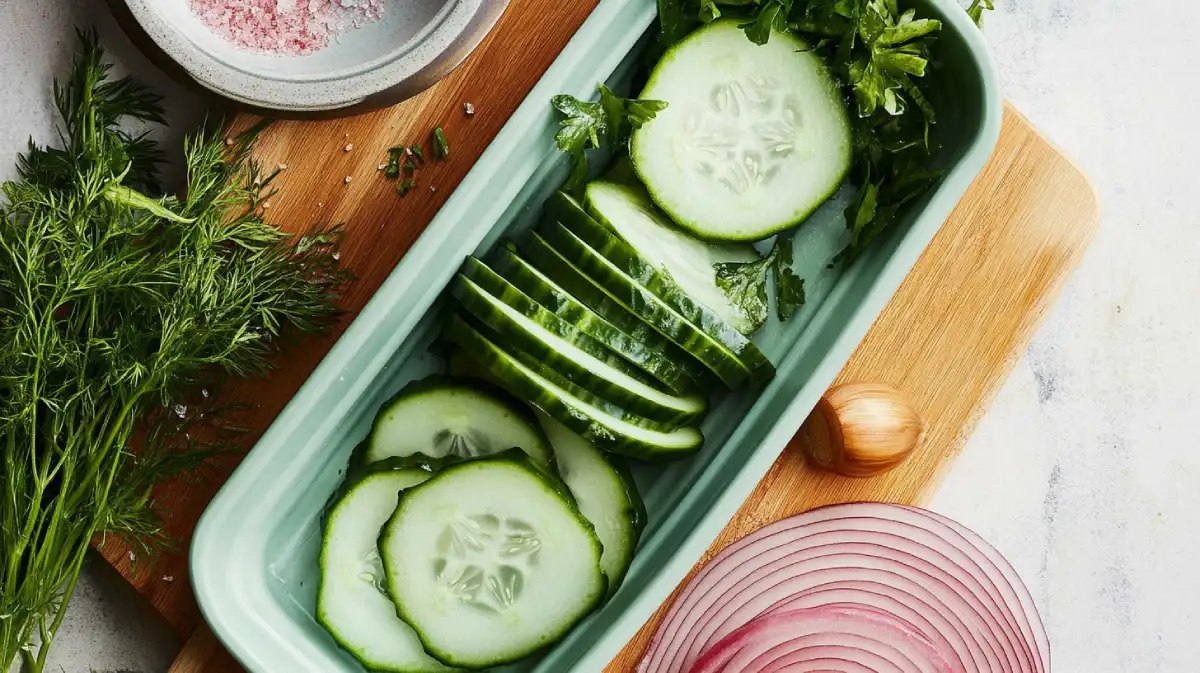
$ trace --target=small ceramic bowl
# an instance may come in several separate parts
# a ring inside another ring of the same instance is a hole
[[[324,117],[348,115],[385,107],[412,96],[437,82],[466,58],[498,20],[509,0],[385,0],[382,19],[332,37],[327,47],[305,55],[285,55],[254,52],[231,43],[205,25],[184,0],[108,0],[121,23],[145,52],[169,73],[192,81],[241,107],[278,116],[299,117]]]

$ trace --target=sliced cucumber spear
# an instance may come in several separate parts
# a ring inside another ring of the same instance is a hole
[[[379,470],[371,473],[355,482],[336,504],[327,520],[320,558],[321,581],[318,594],[316,617],[341,646],[369,669],[399,673],[420,673],[452,670],[426,655],[415,632],[397,616],[396,608],[383,589],[384,571],[377,544],[381,529],[396,508],[399,492],[428,480],[431,474],[420,470]]]
[[[554,470],[553,455],[537,422],[527,407],[502,390],[478,381],[466,381],[438,376],[432,376],[409,384],[383,406],[377,416],[362,456],[362,462],[370,464],[393,458],[441,458],[451,456],[467,459],[488,455],[518,447],[547,469]]]
[[[658,63],[640,97],[666,101],[669,106],[631,136],[631,154],[635,169],[656,203],[681,226],[706,240],[757,241],[799,224],[836,192],[851,167],[852,136],[847,111],[837,84],[817,53],[791,32],[775,33],[767,44],[760,46],[748,41],[737,20],[719,20],[697,30],[669,50]]]
[[[706,398],[697,395],[679,396],[658,389],[643,381],[644,373],[591,338],[540,306],[481,262],[471,257],[451,285],[451,292],[463,308],[491,330],[508,348],[508,352],[534,367],[543,366],[599,398],[616,404],[635,414],[651,420],[684,424],[699,418],[707,408]]]
[[[654,269],[666,272],[660,275],[670,296],[681,291],[744,334],[751,334],[760,326],[717,285],[715,264],[728,262],[756,262],[761,258],[750,244],[719,244],[703,241],[681,230],[655,207],[649,196],[641,186],[594,180],[586,186],[586,206],[588,213],[618,236]],[[571,197],[561,194],[551,198],[560,202],[562,210],[577,210],[578,206]]]
[[[704,436],[694,427],[666,428],[648,421],[638,422],[628,416],[617,416],[589,401],[582,399],[553,380],[515,358],[458,315],[452,314],[447,317],[443,336],[485,369],[489,375],[530,403],[606,451],[644,460],[658,461],[677,460],[691,455],[701,446]]]
[[[685,395],[700,390],[700,385],[688,372],[686,367],[673,362],[669,355],[627,333],[586,306],[523,258],[509,242],[492,253],[492,267],[506,279],[540,305],[621,356],[674,392]],[[675,350],[681,357],[689,357]]]
[[[401,617],[413,628],[427,652],[447,665],[476,669],[517,661],[555,642],[602,601],[608,584],[600,567],[602,549],[591,524],[580,513],[563,485],[546,476],[519,452],[507,452],[498,456],[460,463],[445,469],[421,486],[405,491],[379,539],[389,593]]]
[[[737,389],[751,380],[751,369],[724,340],[716,338],[700,326],[687,319],[567,227],[556,221],[548,221],[540,231],[544,240],[557,253],[556,258],[533,258],[536,263],[565,263],[566,267],[554,268],[548,265],[545,272],[558,280],[560,272],[565,283],[568,279],[565,272],[570,271],[585,277],[588,282],[600,287],[607,296],[637,315],[648,324],[702,362],[728,387]],[[727,326],[727,339],[741,346],[754,346],[734,328]],[[597,228],[613,242],[620,243],[596,223]]]
[[[543,230],[549,237],[556,223],[586,245],[588,249],[602,257],[603,267],[619,272],[617,276],[602,269],[600,278],[593,276],[596,281],[615,283],[614,287],[629,287],[623,279],[633,282],[636,293],[643,294],[649,290],[651,303],[664,306],[695,329],[699,330],[723,348],[735,355],[749,372],[751,380],[757,383],[766,381],[774,376],[774,367],[762,352],[741,332],[714,311],[698,301],[676,283],[668,273],[642,256],[626,242],[582,210],[578,202],[560,191],[548,203],[548,213],[551,217]],[[614,211],[619,218],[626,216],[627,211]]]
[[[567,261],[536,231],[532,231],[520,247],[521,254],[538,271],[561,287],[565,292],[646,347],[660,353],[685,371],[705,390],[721,383],[713,371],[694,356],[643,320],[629,307],[623,304]]]
[[[575,498],[581,513],[592,523],[603,548],[600,565],[608,579],[608,595],[614,594],[619,587],[631,562],[647,518],[645,508],[628,469],[614,463],[592,444],[545,414],[538,415],[554,449],[561,476]]]

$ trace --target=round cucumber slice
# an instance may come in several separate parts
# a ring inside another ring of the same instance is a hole
[[[605,409],[575,395],[563,386],[512,356],[460,316],[452,314],[447,317],[444,332],[445,338],[459,347],[505,387],[606,451],[644,460],[659,461],[677,460],[692,455],[703,443],[703,434],[695,427],[666,428],[648,421],[638,422],[627,416],[616,416]]]
[[[669,50],[656,65],[640,97],[667,101],[668,107],[632,135],[631,154],[635,169],[656,203],[682,227],[708,240],[755,241],[798,225],[836,192],[851,167],[852,137],[847,110],[836,82],[818,55],[792,33],[774,33],[767,44],[759,46],[747,39],[737,20],[719,20],[697,30]]]
[[[317,601],[316,619],[325,627],[338,643],[367,668],[398,673],[425,673],[451,670],[426,654],[415,632],[397,616],[396,608],[383,589],[384,571],[377,544],[381,529],[395,511],[400,491],[420,484],[430,478],[430,473],[419,470],[386,470],[374,472],[358,480],[338,501],[327,520],[320,558],[321,578]]]
[[[449,457],[468,459],[489,455],[518,447],[547,469],[554,470],[553,457],[545,437],[530,410],[506,392],[480,381],[468,381],[433,375],[409,384],[383,406],[376,417],[361,458],[363,463],[370,464],[393,458],[425,457],[435,459]]]
[[[604,598],[607,582],[599,566],[602,550],[593,528],[558,484],[544,475],[517,451],[459,464],[446,468],[421,486],[405,491],[379,539],[388,591],[401,617],[413,628],[427,652],[447,665],[476,669],[511,663],[558,641]]]
[[[666,422],[687,423],[700,417],[707,408],[707,400],[699,395],[677,396],[658,389],[641,380],[644,374],[597,342],[547,311],[477,260],[469,259],[460,275],[453,282],[451,292],[465,310],[490,329],[501,341],[509,346],[508,351],[532,366],[546,366],[567,380],[602,399],[619,405],[631,412],[651,420]]]
[[[603,548],[600,564],[608,579],[608,591],[609,597],[617,591],[629,567],[646,521],[646,512],[631,475],[625,467],[613,463],[594,445],[543,413],[538,413],[539,419],[554,449],[561,477],[574,496],[580,511],[593,525]]]

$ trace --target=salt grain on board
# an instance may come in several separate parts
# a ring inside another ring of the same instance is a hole
[[[228,41],[247,50],[284,55],[307,55],[327,47],[332,38],[350,29],[356,29],[379,20],[384,13],[384,0],[188,0],[189,7],[209,28]]]

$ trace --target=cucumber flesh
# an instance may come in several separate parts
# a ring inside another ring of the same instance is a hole
[[[586,205],[588,213],[618,236],[652,266],[666,273],[678,288],[744,334],[751,334],[761,327],[717,285],[715,264],[727,262],[742,263],[756,262],[761,258],[750,244],[719,244],[703,241],[681,230],[655,207],[649,196],[642,187],[595,180],[586,187]],[[551,198],[571,199],[570,195],[560,195]]]
[[[578,397],[548,377],[521,362],[498,346],[460,316],[451,313],[447,318],[443,336],[461,349],[508,389],[606,451],[644,460],[660,461],[681,459],[694,453],[703,443],[703,435],[696,427],[663,428],[648,422],[638,423],[628,418],[618,417]]]
[[[774,366],[748,337],[709,308],[698,302],[675,283],[673,279],[643,258],[632,248],[608,229],[585,214],[581,216],[559,218],[557,222],[549,220],[543,230],[548,236],[556,224],[566,230],[602,258],[606,266],[610,267],[632,282],[639,293],[649,292],[653,303],[663,305],[693,327],[700,330],[719,346],[734,354],[749,371],[755,383],[765,382],[774,376]],[[601,277],[607,280],[614,280],[610,272]]]
[[[420,454],[433,459],[453,456],[466,459],[479,457],[519,447],[547,469],[554,470],[552,453],[536,420],[525,406],[502,390],[477,382],[434,376],[409,384],[381,408],[376,418],[362,458],[363,463],[371,464],[390,458],[406,458]]]
[[[566,493],[518,453],[510,452],[494,457],[460,463],[447,468],[422,485],[404,492],[380,539],[388,590],[402,618],[414,628],[426,651],[447,665],[473,669],[502,665],[527,656],[561,639],[572,626],[595,608],[605,595],[606,580],[599,566],[602,550],[591,524],[580,513]]]
[[[638,316],[648,324],[702,362],[729,388],[739,388],[750,379],[750,370],[729,348],[680,315],[653,293],[641,285],[559,222],[547,222],[541,232],[545,241],[554,249],[559,259],[567,263],[572,269],[600,287],[607,296]],[[557,269],[546,268],[547,273],[557,273]]]
[[[603,548],[600,565],[608,579],[608,595],[614,594],[619,587],[631,562],[646,520],[645,509],[628,470],[614,464],[594,445],[545,414],[538,415],[554,449],[561,477],[574,496],[580,511],[593,525]]]
[[[375,471],[359,480],[334,506],[327,521],[320,559],[321,580],[318,593],[316,619],[327,629],[337,642],[367,668],[398,673],[452,671],[426,654],[415,632],[397,616],[395,606],[383,590],[384,572],[377,544],[381,529],[396,508],[399,491],[424,483],[431,475],[421,470]]]
[[[737,20],[719,20],[697,30],[669,50],[656,65],[640,97],[666,101],[669,106],[631,136],[631,156],[635,169],[656,203],[680,226],[707,240],[754,241],[797,226],[837,191],[851,167],[852,137],[847,110],[836,82],[818,55],[792,33],[774,33],[766,45],[759,46],[747,40]]]
[[[677,394],[687,394],[700,390],[699,385],[683,366],[677,365],[664,353],[628,334],[580,302],[507,245],[496,250],[492,257],[492,265],[506,279],[543,307],[624,358]]]
[[[526,364],[546,366],[566,379],[602,399],[618,404],[631,412],[655,421],[687,423],[701,416],[707,408],[707,401],[699,395],[678,396],[659,390],[632,376],[633,366],[544,309],[477,260],[470,259],[452,285],[452,293],[464,308],[510,346],[508,352],[524,360]]]
[[[648,348],[660,352],[695,379],[702,390],[722,383],[711,369],[690,353],[639,317],[631,308],[623,304],[565,259],[537,231],[531,231],[519,250],[538,271],[544,274],[587,307]]]

